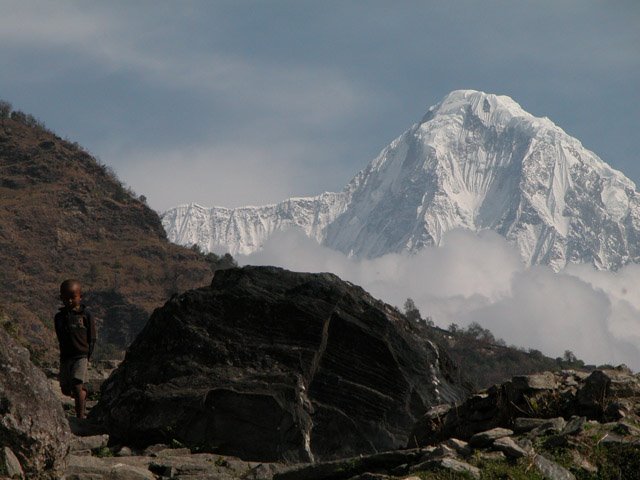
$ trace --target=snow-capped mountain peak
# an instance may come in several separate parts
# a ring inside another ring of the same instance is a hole
[[[534,117],[511,98],[470,90],[455,90],[429,109],[423,119],[393,141],[339,193],[326,193],[316,197],[290,199],[275,205],[229,209],[215,207],[208,209],[194,205],[177,207],[164,214],[163,223],[171,240],[183,244],[197,243],[207,250],[247,254],[259,249],[273,232],[296,226],[321,243],[350,255],[373,257],[400,251],[415,252],[427,245],[439,245],[445,232],[455,228],[492,229],[516,243],[526,264],[548,264],[557,269],[569,262],[590,262],[601,268],[616,268],[639,257],[640,219],[639,197],[632,182],[603,161],[547,118]]]

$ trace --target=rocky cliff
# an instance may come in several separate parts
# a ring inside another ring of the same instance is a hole
[[[211,285],[176,296],[155,312],[128,351],[125,360],[104,385],[94,415],[103,420],[115,442],[124,442],[138,448],[154,443],[176,441],[195,449],[262,461],[327,459],[402,447],[416,419],[434,405],[459,401],[467,392],[447,354],[428,339],[424,331],[393,308],[371,297],[363,290],[330,274],[303,274],[270,267],[247,267],[217,272]]]

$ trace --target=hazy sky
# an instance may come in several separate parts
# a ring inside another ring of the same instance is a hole
[[[80,143],[117,171],[122,179],[159,210],[184,202],[230,206],[271,202],[293,195],[306,195],[340,189],[390,141],[420,119],[429,107],[453,89],[468,88],[509,95],[536,116],[547,116],[633,180],[640,183],[638,127],[640,123],[640,1],[624,1],[360,1],[244,1],[120,2],[0,1],[0,97],[36,116],[58,133]]]

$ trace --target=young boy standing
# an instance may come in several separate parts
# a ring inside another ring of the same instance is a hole
[[[61,283],[60,290],[60,298],[64,305],[55,316],[54,322],[60,349],[60,384],[63,394],[71,396],[75,399],[76,414],[78,418],[85,418],[86,389],[84,385],[86,381],[88,362],[92,355],[96,340],[96,331],[95,322],[87,308],[81,303],[82,295],[80,281],[69,279]]]

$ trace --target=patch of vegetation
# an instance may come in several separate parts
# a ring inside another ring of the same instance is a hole
[[[107,457],[113,457],[114,455],[113,451],[108,447],[104,446],[102,446],[102,447],[92,450],[92,452],[94,456],[102,458]]]
[[[599,469],[597,479],[610,480],[638,478],[640,470],[640,446],[629,444],[614,444],[602,445],[596,447],[593,452],[593,461]]]
[[[488,461],[483,461],[478,465],[481,470],[481,480],[544,480],[543,476],[539,474],[527,460],[521,460],[517,462],[510,462],[498,460],[492,460]]]

